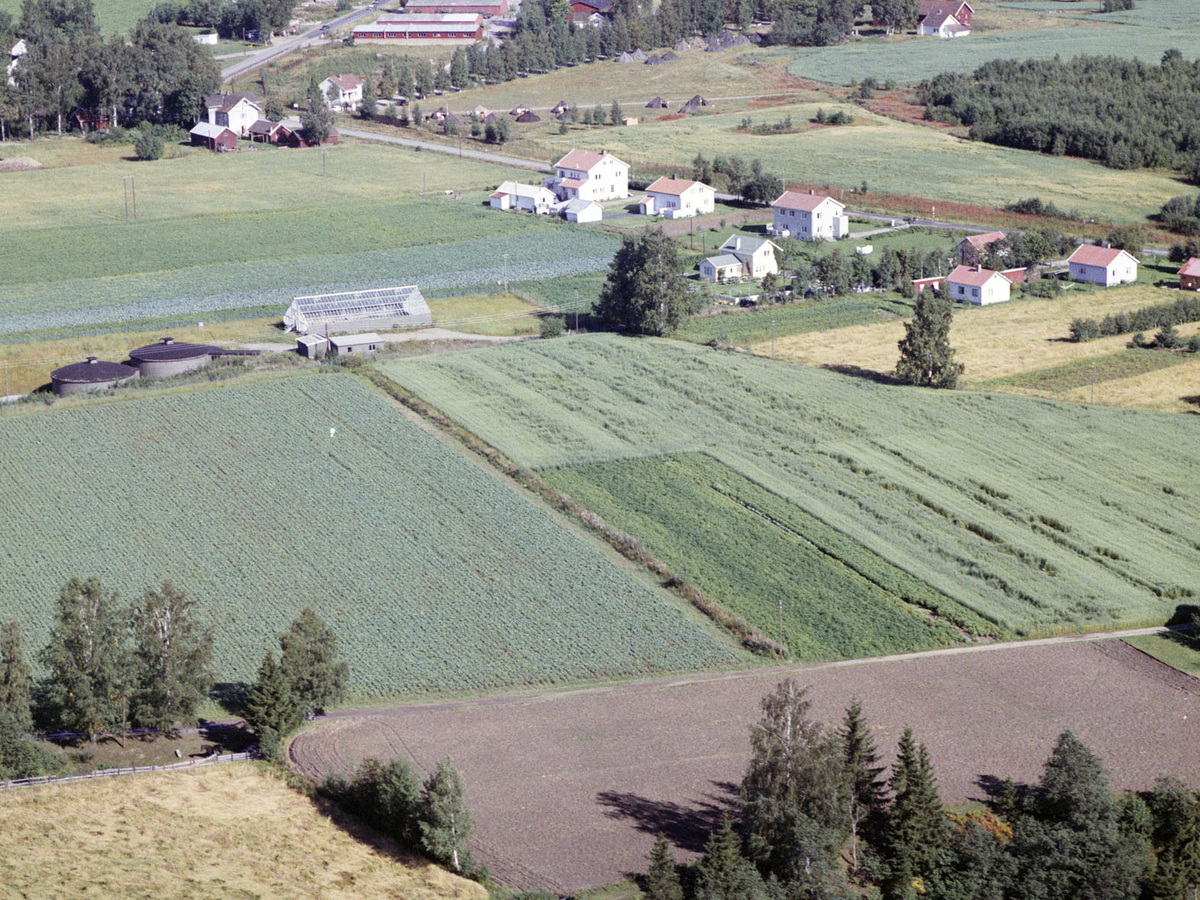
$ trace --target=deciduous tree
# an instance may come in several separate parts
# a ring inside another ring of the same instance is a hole
[[[466,843],[473,830],[473,823],[465,803],[465,790],[461,775],[447,757],[440,762],[424,784],[420,827],[422,849],[433,859],[453,868],[455,872],[471,874],[474,869],[474,863]]]
[[[688,291],[676,244],[660,230],[648,230],[638,235],[626,235],[613,260],[597,306],[598,315],[611,324],[637,331],[646,331],[661,336],[665,331],[675,328],[694,311],[695,300]]]
[[[196,709],[206,696],[213,680],[211,665],[213,640],[210,629],[200,622],[196,603],[169,581],[164,581],[159,590],[147,589],[132,611],[134,642],[134,671],[133,720],[139,724],[167,731],[177,723],[194,721]]]
[[[32,674],[22,650],[20,629],[16,622],[10,620],[0,628],[0,711],[11,716],[17,729],[22,732],[28,732],[32,727]]]
[[[289,683],[292,699],[304,711],[320,710],[344,698],[346,682],[349,674],[348,666],[339,658],[336,635],[310,607],[305,607],[287,631],[280,636],[281,668]]]

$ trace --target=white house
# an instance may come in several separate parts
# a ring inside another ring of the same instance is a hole
[[[597,202],[576,198],[559,205],[561,215],[569,221],[580,223],[589,223],[601,221],[603,216],[603,207]]]
[[[741,259],[731,254],[723,254],[718,256],[705,258],[699,265],[700,277],[707,281],[715,283],[733,280],[741,277],[745,270]]]
[[[364,80],[357,76],[352,74],[342,74],[325,78],[318,86],[327,100],[327,105],[331,107],[339,107],[352,110],[357,108],[362,99]]]
[[[10,61],[7,65],[6,69],[7,79],[10,86],[16,86],[15,77],[15,73],[20,60],[28,51],[24,39],[19,39],[12,47],[10,51]]]
[[[505,180],[490,197],[490,206],[495,209],[507,210],[514,209],[542,215],[550,215],[554,210],[555,196],[548,188]]]
[[[660,215],[670,218],[688,217],[713,212],[715,207],[715,189],[698,181],[677,178],[673,176],[658,179],[648,187],[646,197],[639,202],[641,214],[646,215]]]
[[[963,301],[979,305],[987,305],[1010,300],[1012,281],[1003,273],[975,266],[958,265],[946,279],[947,293],[950,299]]]
[[[560,200],[580,199],[598,201],[627,198],[629,194],[628,185],[629,165],[605,151],[598,153],[589,150],[575,149],[555,163],[555,175],[544,180],[545,186],[553,191]]]
[[[848,217],[844,215],[844,205],[828,196],[815,195],[811,190],[807,193],[785,191],[772,205],[774,211],[773,234],[805,240],[835,240],[846,236],[849,232]]]
[[[957,245],[961,262],[965,265],[977,265],[981,260],[983,255],[993,243],[1007,239],[1003,231],[993,231],[980,234],[967,235]]]
[[[780,248],[768,239],[739,234],[733,234],[719,249],[721,253],[736,257],[742,263],[744,275],[756,279],[778,272],[778,264],[774,252]]]
[[[1079,247],[1068,259],[1070,279],[1074,281],[1109,286],[1136,281],[1137,276],[1138,261],[1127,251],[1085,244]]]
[[[263,117],[255,95],[246,93],[217,93],[205,98],[207,114],[209,124],[227,127],[239,137],[250,137],[250,126]]]
[[[918,12],[917,34],[949,38],[964,36],[970,33],[973,8],[963,0],[920,0]]]

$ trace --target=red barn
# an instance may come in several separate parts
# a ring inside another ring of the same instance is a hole
[[[281,123],[275,123],[265,119],[259,119],[248,128],[249,135],[251,140],[257,142],[275,144],[287,144],[293,132]]]
[[[404,9],[409,14],[478,14],[485,17],[493,17],[505,15],[509,10],[508,0],[409,0]]]
[[[482,15],[476,14],[455,13],[451,14],[392,14],[380,17],[374,24],[356,27],[353,31],[354,40],[450,41],[462,41],[473,42],[483,39]]]
[[[1200,257],[1191,257],[1179,271],[1180,281],[1180,288],[1184,290],[1200,290]]]
[[[309,143],[304,137],[302,131],[295,131],[288,134],[286,142],[290,147],[300,149],[307,148],[315,145]],[[339,142],[339,134],[336,127],[331,127],[328,137],[323,143],[327,145],[336,144]]]
[[[223,152],[237,149],[238,143],[238,136],[228,127],[202,122],[191,129],[191,145],[196,146],[203,146],[214,152]]]

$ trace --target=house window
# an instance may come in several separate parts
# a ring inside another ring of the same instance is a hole
[[[979,296],[979,289],[977,288],[972,288],[972,296],[977,297]]]

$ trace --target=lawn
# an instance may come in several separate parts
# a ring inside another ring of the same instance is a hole
[[[1106,360],[1125,350],[1131,335],[1115,336],[1084,343],[1069,342],[1069,326],[1072,318],[1095,318],[1174,300],[1178,293],[1142,283],[1104,290],[1075,286],[1054,299],[1024,298],[985,307],[956,306],[949,338],[966,370],[961,383],[966,387],[1012,391],[1062,399],[1089,400],[1090,362]],[[776,357],[808,365],[855,368],[887,375],[894,371],[906,317],[856,324],[817,333],[808,329],[785,335],[783,326],[778,326],[773,350]],[[1159,358],[1136,367],[1110,368],[1104,391],[1097,391],[1097,401],[1125,405],[1119,398],[1129,399],[1131,405],[1180,411],[1185,408],[1184,396],[1200,394],[1200,384],[1184,380],[1173,393],[1155,396],[1142,389],[1129,396],[1116,390],[1124,379],[1142,380],[1149,371],[1164,381],[1151,382],[1167,389],[1175,378],[1187,378],[1191,362],[1160,372],[1169,362]],[[750,348],[759,355],[769,355],[772,351],[768,334]],[[1200,329],[1194,322],[1178,328],[1185,340]],[[796,322],[798,314],[780,317],[779,323]],[[680,333],[689,337],[696,323],[691,323]]]
[[[646,119],[636,126],[606,128],[592,135],[585,126],[573,126],[566,135],[559,135],[557,123],[533,126],[513,140],[513,150],[531,158],[554,159],[576,146],[604,147],[633,166],[633,175],[673,167],[687,173],[697,153],[742,156],[745,160],[760,159],[768,170],[789,181],[852,189],[866,181],[872,192],[945,200],[997,208],[1026,197],[1037,196],[1067,210],[1078,211],[1105,221],[1139,221],[1158,211],[1165,200],[1182,192],[1179,182],[1169,173],[1113,170],[1086,161],[1027,152],[959,138],[944,130],[877,116],[857,106],[830,100],[789,104],[753,114],[764,121],[776,121],[790,114],[796,123],[808,123],[820,107],[830,114],[844,108],[856,118],[852,126],[814,126],[790,135],[761,135],[738,130],[746,112],[744,104],[715,104],[715,113],[684,118]]]
[[[338,900],[368,896],[425,900],[484,900],[486,889],[398,848],[393,842],[369,833],[342,814],[289,788],[279,776],[255,764],[234,764],[184,772],[119,778],[2,793],[0,800],[0,880],[7,895],[39,900],[71,896],[98,895],[186,900],[197,897],[320,897]],[[64,859],[64,848],[74,848],[69,861]]]
[[[428,301],[432,315],[434,326],[468,333],[499,336],[516,336],[537,334],[539,330],[538,312],[542,307],[513,294],[505,294],[500,292],[433,299]]]
[[[499,213],[482,206],[483,191],[512,172],[496,166],[366,144],[350,144],[329,150],[323,177],[321,153],[264,149],[235,154],[192,153],[177,160],[132,164],[120,158],[129,148],[99,152],[77,141],[41,141],[30,145],[30,155],[44,154],[59,167],[5,175],[18,190],[0,198],[0,233],[7,247],[0,270],[0,334],[187,314],[199,320],[212,311],[277,305],[281,312],[296,295],[416,282],[426,291],[463,293],[504,281],[526,282],[606,270],[617,242],[614,236],[529,216]],[[135,175],[138,221],[125,221],[124,175]],[[77,150],[84,164],[70,165],[69,149]]]
[[[900,317],[912,317],[911,301],[900,300],[895,294],[843,297],[748,310],[733,310],[690,319],[673,336],[701,343],[713,342],[743,346],[763,343],[769,356],[772,334],[779,336],[828,331],[855,325],[893,321]]]
[[[1190,489],[1200,471],[1192,448],[1190,419],[1154,413],[1068,405],[998,394],[944,393],[902,388],[682,342],[592,335],[383,363],[384,372],[523,465],[543,470],[703,452],[976,614],[1010,632],[1043,633],[1165,621],[1196,590],[1197,546],[1190,524],[1200,513],[1200,496]]]
[[[215,667],[220,681],[251,680],[268,646],[306,604],[335,626],[356,696],[468,691],[615,677],[734,663],[741,658],[689,607],[642,583],[533,502],[427,431],[349,374],[313,374],[154,393],[132,392],[111,400],[67,402],[0,416],[0,437],[8,460],[0,484],[0,506],[27,511],[6,527],[5,556],[11,573],[0,586],[0,620],[19,620],[31,651],[43,644],[57,590],[71,575],[95,576],[127,598],[167,578],[197,598],[215,629]]]
[[[789,74],[844,86],[872,76],[882,83],[890,79],[900,83],[917,82],[945,71],[972,72],[982,64],[995,59],[1033,60],[1086,55],[1136,58],[1156,66],[1167,49],[1178,48],[1188,60],[1200,56],[1200,21],[1194,5],[1186,0],[1139,0],[1135,12],[1086,15],[1095,5],[1056,3],[1058,27],[1036,27],[1025,30],[988,31],[985,27],[977,28],[966,39],[944,40],[933,38],[899,40],[879,39],[831,47],[800,50],[788,67]],[[976,19],[982,27],[987,24],[991,3],[977,11]],[[1024,10],[1045,9],[1045,3]]]
[[[1144,635],[1126,638],[1125,642],[1160,661],[1194,677],[1200,678],[1200,641],[1194,632],[1173,632],[1166,634]]]

